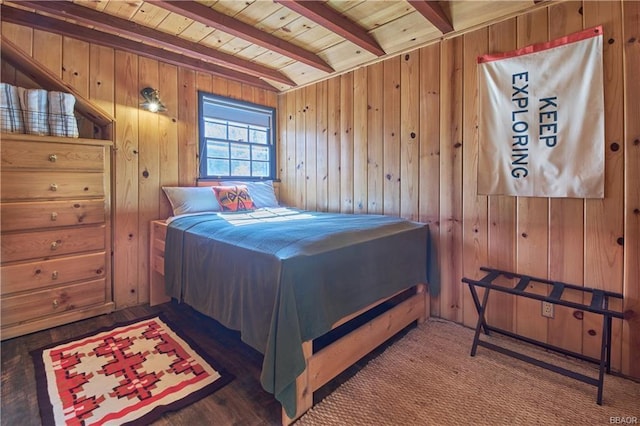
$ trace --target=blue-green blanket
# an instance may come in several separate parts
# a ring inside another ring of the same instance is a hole
[[[264,354],[261,381],[263,387],[276,396],[291,417],[295,412],[295,378],[306,368],[301,343],[327,333],[336,321],[383,298],[419,283],[427,283],[428,253],[428,225],[382,215],[354,215],[311,212],[281,208],[263,209],[249,213],[222,213],[180,217],[171,222],[167,232],[165,262],[166,294],[186,303],[230,328],[240,331],[242,340]]]

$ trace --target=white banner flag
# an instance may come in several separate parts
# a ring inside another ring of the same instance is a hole
[[[604,109],[602,55],[602,27],[599,26],[549,42],[532,45],[512,52],[485,55],[478,58],[479,70],[479,88],[480,144],[478,170],[478,194],[549,197],[604,198]]]

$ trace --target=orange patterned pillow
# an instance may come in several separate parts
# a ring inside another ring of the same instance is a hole
[[[250,196],[246,185],[236,185],[234,186],[214,186],[212,187],[218,201],[223,211],[239,211],[254,210],[254,203]]]

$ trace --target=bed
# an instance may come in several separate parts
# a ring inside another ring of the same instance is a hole
[[[189,214],[151,223],[151,298],[162,284],[167,296],[187,304],[229,328],[240,331],[242,340],[264,355],[261,379],[262,386],[279,400],[283,407],[283,424],[288,424],[311,408],[313,392],[379,345],[414,321],[423,321],[428,315],[428,298],[426,287],[429,271],[429,235],[427,225],[387,216],[322,213],[280,207],[259,209],[250,212]],[[399,303],[319,351],[314,352],[313,341],[346,322],[399,295],[403,295]]]

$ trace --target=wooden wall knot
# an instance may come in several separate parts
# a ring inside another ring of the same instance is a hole
[[[582,311],[577,310],[573,312],[573,316],[578,320],[583,320],[584,318],[584,312]]]

